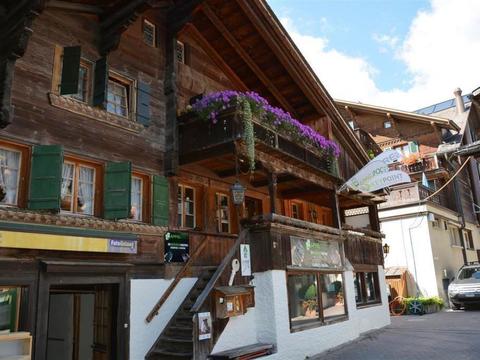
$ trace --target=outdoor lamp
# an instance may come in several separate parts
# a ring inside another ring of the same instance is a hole
[[[232,185],[231,189],[233,200],[234,205],[242,205],[244,201],[245,194],[245,190],[247,190],[237,181]]]
[[[389,253],[390,247],[386,242],[383,246],[383,253],[386,255],[390,254]]]

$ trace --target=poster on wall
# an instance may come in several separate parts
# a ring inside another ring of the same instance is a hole
[[[310,239],[294,236],[290,236],[292,265],[293,266],[312,268],[342,268],[342,262],[340,252],[339,242]]]
[[[176,232],[167,232],[164,237],[165,239],[165,250],[164,259],[166,263],[175,262],[184,262],[188,261],[189,257],[189,237],[188,233]]]
[[[202,313],[198,313],[198,326],[199,340],[203,340],[210,339],[211,337],[212,327],[212,323],[211,316],[210,312],[204,312]]]
[[[241,266],[241,275],[244,276],[251,276],[251,264],[250,249],[250,245],[248,244],[241,244],[240,246]]]

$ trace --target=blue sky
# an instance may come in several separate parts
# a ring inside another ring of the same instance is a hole
[[[411,110],[450,98],[455,87],[461,86],[466,94],[480,85],[480,79],[458,67],[467,65],[457,56],[445,54],[457,37],[462,37],[463,43],[453,47],[469,57],[480,58],[479,15],[470,13],[479,9],[479,0],[283,0],[268,0],[269,4],[287,29],[326,87],[334,97],[355,101],[359,101]],[[438,80],[447,72],[452,73],[442,81]],[[342,73],[350,74],[344,77]],[[355,80],[353,87],[351,79]]]

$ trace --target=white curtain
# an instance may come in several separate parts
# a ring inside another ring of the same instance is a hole
[[[73,178],[73,174],[74,166],[71,164],[65,164],[64,162],[62,170],[62,175],[61,196],[62,200],[67,194],[68,189],[71,187],[71,183]]]
[[[5,196],[1,202],[6,204],[17,205],[18,176],[20,163],[20,153],[15,151],[11,151],[3,149],[0,149],[0,184],[5,192]]]
[[[79,174],[79,190],[78,194],[80,202],[80,206],[79,210],[85,214],[93,215],[93,210],[94,188],[94,169],[84,167],[80,167]]]
[[[134,220],[141,221],[142,219],[142,183],[141,179],[135,178],[132,179],[131,192],[131,205],[132,209],[131,213]]]

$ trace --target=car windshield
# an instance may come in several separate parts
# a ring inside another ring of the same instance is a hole
[[[458,277],[460,280],[467,279],[480,279],[480,267],[476,267],[472,268],[465,268],[461,270]]]

